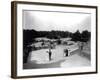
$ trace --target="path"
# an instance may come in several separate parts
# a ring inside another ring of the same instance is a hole
[[[90,60],[87,59],[79,55],[79,50],[73,52],[73,55],[66,57],[64,57],[64,54],[63,49],[66,47],[62,46],[57,46],[56,49],[52,49],[52,59],[53,60],[49,61],[48,54],[46,51],[48,51],[48,49],[43,49],[35,51],[32,51],[29,56],[28,61],[28,63],[26,64],[24,64],[24,68],[29,68],[27,69],[34,68],[32,69],[37,68],[51,68],[54,67],[52,68],[59,67],[65,67],[63,68],[72,67],[78,67],[83,66],[81,67],[86,66],[90,66]]]

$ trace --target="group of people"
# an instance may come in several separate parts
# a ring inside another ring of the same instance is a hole
[[[49,54],[49,60],[51,61],[52,60],[51,56],[52,57],[51,45],[50,44],[49,51],[46,52]],[[69,50],[67,48],[64,53],[65,58],[66,57],[69,56]],[[83,44],[82,42],[80,46],[79,44],[79,50],[82,51],[83,49]],[[80,53],[81,53],[81,52],[80,51]]]
[[[52,59],[51,56],[52,58],[52,52],[50,47],[48,52],[47,50],[47,52],[49,55],[49,61],[53,60]],[[66,49],[65,57],[69,56],[68,55],[68,49]]]
[[[48,52],[47,50],[47,52],[49,55],[49,61],[53,60],[52,59],[51,56],[52,58],[52,52],[50,47]],[[66,49],[65,57],[69,56],[68,55],[68,49]]]

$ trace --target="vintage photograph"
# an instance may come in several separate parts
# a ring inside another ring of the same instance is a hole
[[[23,69],[32,69],[51,68],[59,68],[84,67],[91,66],[91,13],[82,12],[78,12],[56,11],[38,10],[23,10],[22,14],[23,14],[22,18],[23,38]]]
[[[97,73],[97,22],[97,6],[81,5],[51,3],[30,2],[17,1],[13,1],[11,5],[11,16],[12,14],[11,21],[12,23],[11,26],[11,74],[12,78],[42,77],[49,76],[54,76],[73,75],[86,74]]]

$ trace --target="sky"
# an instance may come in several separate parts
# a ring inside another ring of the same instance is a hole
[[[84,29],[85,30],[91,31],[91,14],[87,13],[83,13],[67,12],[60,12],[44,11],[30,11],[27,10],[23,11],[23,29],[33,29],[37,31],[49,31],[54,30],[65,31],[76,32],[74,31],[79,30],[81,33]]]

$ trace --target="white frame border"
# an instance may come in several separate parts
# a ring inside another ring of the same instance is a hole
[[[59,74],[67,73],[65,74],[74,73],[91,72],[95,72],[96,70],[96,46],[94,43],[96,43],[96,38],[95,40],[96,34],[96,9],[92,8],[85,8],[69,7],[65,6],[67,7],[54,6],[56,7],[52,6],[41,5],[37,5],[31,4],[33,5],[25,4],[17,4],[17,76],[31,76],[44,75]],[[38,69],[34,70],[36,69],[28,70],[23,70],[23,45],[22,43],[23,39],[21,38],[23,38],[22,34],[23,36],[22,27],[22,11],[23,9],[28,10],[49,10],[56,11],[54,10],[58,11],[56,10],[61,11],[69,11],[67,10],[71,11],[80,12],[84,12],[91,13],[91,36],[92,34],[91,39],[91,51],[92,49],[91,54],[92,54],[91,57],[91,67],[77,68],[67,68],[69,69],[61,68],[63,69],[56,68],[55,70],[55,68],[51,70],[52,69]]]

